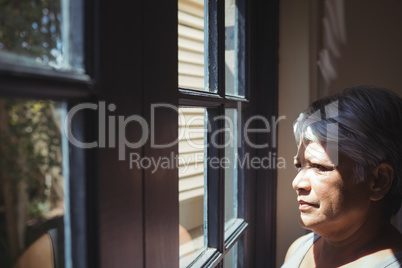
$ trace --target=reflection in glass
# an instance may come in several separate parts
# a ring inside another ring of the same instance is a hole
[[[13,267],[17,268],[22,267],[29,263],[35,267],[45,267],[47,262],[53,262],[52,251],[57,246],[57,261],[63,264],[64,217],[64,184],[62,164],[62,155],[61,116],[64,110],[60,103],[48,101],[26,101],[6,99],[0,99],[0,267],[4,268]],[[38,263],[39,260],[46,261]]]
[[[238,174],[237,170],[238,156],[237,144],[238,134],[237,109],[226,109],[225,112],[226,119],[225,122],[225,155],[228,164],[225,168],[225,231],[229,227],[237,217],[238,205]]]
[[[178,67],[179,77],[178,81],[179,87],[183,88],[199,90],[204,90],[204,0],[178,0],[178,19],[179,23],[178,28],[178,61],[179,59]]]
[[[225,82],[226,94],[231,95],[238,95],[238,89],[236,81],[236,46],[237,39],[236,28],[236,7],[235,0],[225,0]]]
[[[179,202],[180,224],[179,228],[180,238],[180,267],[185,267],[199,255],[205,247],[206,243],[204,235],[204,200],[205,174],[204,170],[205,160],[205,145],[206,141],[205,134],[205,108],[179,108]]]
[[[237,268],[238,266],[238,244],[236,243],[225,256],[224,259],[224,268]]]
[[[0,1],[0,58],[2,63],[9,62],[20,65],[38,64],[60,69],[69,69],[68,54],[67,56],[70,36],[68,30],[69,23],[68,16],[68,5],[62,4],[62,0],[43,0],[39,1],[35,0],[22,0],[18,1]]]

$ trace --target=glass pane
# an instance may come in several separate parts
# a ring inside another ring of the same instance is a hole
[[[204,236],[204,204],[206,204],[204,195],[205,181],[205,150],[206,146],[205,115],[205,108],[179,108],[179,202],[180,224],[179,228],[180,238],[180,267],[185,267],[201,253],[204,249],[206,244],[206,240]]]
[[[236,81],[236,46],[237,35],[236,32],[236,7],[235,0],[225,0],[225,82],[226,94],[231,95],[238,95],[238,89]]]
[[[63,176],[63,157],[66,153],[62,151],[61,118],[65,110],[61,103],[48,101],[0,99],[0,267],[25,267],[29,263],[31,267],[48,267],[48,263],[53,263],[53,250],[56,250],[55,259],[60,262],[59,267],[63,267],[64,257],[64,216],[66,209],[64,203],[64,196],[65,182]]]
[[[178,28],[178,58],[179,62],[178,67],[179,76],[178,81],[179,87],[183,88],[199,90],[204,90],[205,86],[204,85],[204,0],[178,0],[178,19],[179,23]]]
[[[224,268],[237,268],[238,266],[238,244],[236,243],[225,256],[224,259]]]
[[[237,217],[238,205],[238,176],[237,171],[238,153],[237,146],[238,134],[237,109],[226,109],[225,112],[226,119],[225,122],[225,158],[227,159],[225,169],[225,231],[230,226]]]
[[[27,66],[36,66],[40,65],[60,69],[71,69],[69,58],[73,58],[68,55],[72,48],[71,38],[77,36],[77,28],[72,36],[69,31],[70,24],[69,17],[69,1],[59,0],[44,0],[40,1],[24,0],[18,1],[0,1],[0,59],[3,65],[9,64]],[[82,68],[82,61],[80,66],[72,66],[76,68]],[[76,60],[78,55],[73,55]],[[75,14],[78,18],[80,14]]]

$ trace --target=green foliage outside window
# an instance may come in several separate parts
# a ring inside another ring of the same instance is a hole
[[[11,197],[14,204],[21,203],[21,200],[25,200],[26,214],[24,224],[32,230],[54,217],[63,215],[63,194],[61,136],[59,120],[56,120],[55,103],[48,101],[30,101],[8,100],[1,101],[0,116],[3,112],[0,121],[0,187],[8,183],[11,193],[6,193],[1,189],[0,198],[0,205],[5,206],[4,200]],[[0,252],[5,253],[10,246],[13,235],[9,233],[9,226],[0,223]],[[24,238],[25,242],[27,236],[34,237],[38,235],[25,233]],[[6,213],[5,218],[0,217],[0,221],[5,221],[7,217],[13,217]],[[23,184],[25,192],[21,193],[21,183]],[[4,263],[0,263],[0,267],[9,267]],[[3,260],[8,259],[1,255]],[[11,262],[9,258],[6,263]]]
[[[4,51],[13,53],[31,58],[44,63],[56,63],[61,50],[61,7],[60,0],[0,0],[0,49]]]

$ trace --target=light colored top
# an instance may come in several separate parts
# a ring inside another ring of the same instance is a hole
[[[305,235],[301,242],[292,254],[288,259],[280,268],[294,268],[299,267],[304,257],[307,253],[311,247],[317,240],[320,236],[312,232],[306,235]],[[402,251],[399,251],[383,260],[379,263],[372,268],[402,268]]]

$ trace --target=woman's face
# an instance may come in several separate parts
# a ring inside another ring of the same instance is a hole
[[[350,161],[340,158],[339,165],[336,167],[324,148],[320,144],[313,142],[305,144],[303,142],[299,145],[297,154],[295,157],[295,165],[298,170],[298,174],[294,179],[292,185],[297,193],[299,205],[301,225],[305,228],[312,230],[318,234],[327,237],[338,233],[343,234],[356,231],[364,222],[369,216],[370,201],[369,196],[369,187],[364,183],[355,184],[352,175],[352,166]]]

